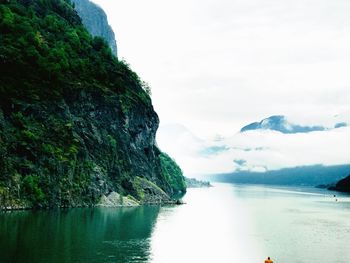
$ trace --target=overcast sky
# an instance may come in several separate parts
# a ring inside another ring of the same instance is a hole
[[[175,1],[153,0],[93,0],[104,8],[117,37],[119,56],[125,58],[139,75],[152,86],[153,94],[153,103],[163,123],[182,123],[201,136],[217,134],[230,135],[243,125],[255,120],[277,114],[305,117],[304,115],[330,116],[349,109],[350,101],[350,78],[349,74],[350,62],[350,1],[346,0],[209,0],[181,0]]]
[[[93,0],[104,8],[117,37],[119,57],[129,62],[134,70],[151,86],[153,103],[162,123],[180,123],[201,138],[209,138],[217,134],[232,136],[243,126],[251,122],[260,120],[271,115],[286,115],[295,120],[320,124],[328,121],[336,115],[350,113],[350,1],[346,0],[182,0],[175,1],[156,0]],[[350,146],[350,138],[344,145]]]

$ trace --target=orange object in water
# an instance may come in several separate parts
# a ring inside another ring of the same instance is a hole
[[[269,256],[265,261],[265,263],[273,263],[273,262],[270,258]]]

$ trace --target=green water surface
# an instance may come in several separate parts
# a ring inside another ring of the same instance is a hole
[[[4,213],[0,215],[0,234],[1,262],[24,263],[54,263],[79,262],[83,263],[90,262],[144,262],[148,260],[150,255],[150,235],[157,218],[160,208],[155,206],[150,207],[128,208],[105,208],[60,210],[56,211],[16,212]]]

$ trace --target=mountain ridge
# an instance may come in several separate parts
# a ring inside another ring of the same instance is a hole
[[[264,172],[239,171],[230,173],[214,175],[209,177],[212,181],[226,182],[248,184],[257,184],[280,185],[291,185],[310,186],[327,185],[335,183],[333,182],[343,178],[350,172],[350,164],[345,164],[343,165],[334,165],[330,166],[318,165],[301,166],[297,167],[285,168],[278,170],[272,170]]]
[[[315,131],[324,131],[325,129],[324,127],[320,126],[304,126],[292,124],[288,122],[285,116],[281,115],[274,115],[259,121],[261,122],[255,122],[247,125],[243,127],[240,131],[240,132],[244,132],[252,130],[272,130],[287,134],[296,133],[305,133]]]

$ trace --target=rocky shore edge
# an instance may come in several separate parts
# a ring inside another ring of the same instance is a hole
[[[51,208],[50,207],[34,208],[30,206],[15,205],[10,207],[1,207],[0,212],[22,211],[37,210],[46,210],[63,209],[86,208],[96,208],[98,207],[113,208],[138,207],[143,206],[148,206],[161,205],[159,206],[168,205],[182,205],[187,204],[179,198],[179,200],[173,199],[165,201],[144,202],[144,203],[139,202],[128,197],[124,197],[113,191],[108,197],[102,197],[101,202],[95,205],[89,205],[67,206],[63,206]]]
[[[34,207],[30,204],[23,203],[19,204],[17,203],[9,206],[3,207],[5,206],[0,207],[0,211],[32,210],[39,210],[56,209],[54,208],[63,209],[75,208],[94,207],[134,207],[152,205],[181,205],[185,203],[179,198],[172,198],[159,187],[153,183],[143,178],[137,177],[136,178],[135,184],[137,192],[137,196],[140,196],[140,200],[130,195],[125,196],[114,191],[113,191],[108,194],[102,195],[99,201],[95,204],[80,204],[67,206],[47,207]],[[184,193],[179,193],[178,197],[182,197]]]

